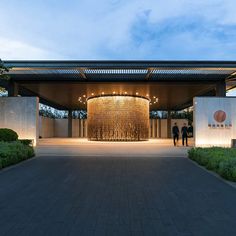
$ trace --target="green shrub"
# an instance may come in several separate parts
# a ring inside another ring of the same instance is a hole
[[[13,141],[15,142],[0,142],[0,169],[10,165],[15,164],[22,161],[32,157],[35,155],[34,150],[32,146],[25,145],[22,143],[18,141]]]
[[[25,145],[29,146],[33,146],[33,140],[29,139],[19,139],[19,143],[20,142]]]
[[[229,159],[226,161],[220,163],[218,173],[223,177],[226,179],[234,181],[236,181],[236,158],[232,159]]]
[[[212,170],[219,174],[220,175],[224,178],[232,181],[236,181],[236,149],[232,148],[227,148],[214,147],[210,148],[193,148],[189,150],[188,155],[189,158],[195,161],[201,165],[206,167],[207,169]]]
[[[0,141],[8,142],[17,141],[18,137],[17,133],[14,131],[10,129],[4,128],[0,128]]]

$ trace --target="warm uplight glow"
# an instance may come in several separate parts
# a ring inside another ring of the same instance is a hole
[[[0,128],[8,128],[14,130],[18,135],[20,139],[24,139],[33,140],[33,146],[36,146],[38,137],[38,118],[39,120],[38,113],[38,106],[39,108],[38,98],[34,97],[6,97],[0,100]]]
[[[125,93],[126,94],[127,94],[126,90]]]
[[[95,93],[91,93],[92,97],[94,94]]]
[[[148,140],[149,136],[149,99],[133,96],[109,95],[111,96],[100,96],[88,99],[87,105],[88,123],[88,140],[105,141],[131,141]]]
[[[140,93],[136,92],[136,96],[137,95]]]
[[[102,92],[102,95],[104,95],[104,92]]]
[[[117,92],[113,91],[113,95],[114,94]]]
[[[83,95],[84,99],[86,96],[87,95]]]
[[[149,94],[146,94],[147,97],[149,97]]]
[[[153,96],[154,99],[157,97]]]

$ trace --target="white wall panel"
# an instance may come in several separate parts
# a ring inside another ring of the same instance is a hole
[[[39,114],[38,116],[39,110],[39,101],[37,97],[0,97],[0,128],[8,128],[14,130],[18,135],[20,139],[30,139],[34,140],[34,145],[36,145],[38,139],[39,131],[38,127],[39,125],[38,120]]]
[[[199,147],[210,146],[218,146],[231,147],[231,140],[236,138],[236,98],[228,97],[195,97],[194,100],[194,128],[195,146],[201,146]],[[223,119],[217,121],[215,115],[218,110],[218,117]]]

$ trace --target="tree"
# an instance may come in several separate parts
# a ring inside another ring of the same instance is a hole
[[[9,70],[4,64],[0,58],[0,79],[9,79],[9,76],[5,73],[9,71]]]
[[[9,79],[9,76],[6,74],[9,70],[4,64],[0,58],[0,80],[5,79]],[[0,93],[3,92],[5,92],[5,89],[0,87]]]
[[[42,116],[50,118],[59,119],[68,118],[68,111],[62,110],[58,110],[49,106],[45,105],[40,103],[39,106],[39,112],[40,116]],[[73,120],[74,119],[86,119],[87,117],[87,112],[84,110],[74,110],[72,113]]]

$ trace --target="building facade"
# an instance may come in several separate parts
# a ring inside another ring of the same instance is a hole
[[[87,122],[87,136],[89,140],[105,141],[137,141],[148,140],[150,136],[150,128],[149,111],[158,110],[164,110],[168,112],[167,123],[167,137],[171,137],[171,111],[177,111],[191,106],[195,106],[195,121],[196,145],[201,145],[199,138],[199,116],[200,112],[197,97],[205,97],[204,103],[213,97],[217,97],[221,101],[226,96],[226,91],[231,89],[235,86],[234,75],[236,71],[236,62],[226,61],[5,61],[4,63],[9,69],[10,81],[0,81],[0,85],[8,89],[9,99],[14,96],[15,102],[11,103],[1,98],[1,103],[0,127],[12,127],[13,115],[19,127],[18,131],[20,136],[22,127],[30,133],[29,118],[25,117],[22,122],[17,122],[17,117],[21,117],[23,112],[28,112],[21,100],[23,98],[28,99],[35,98],[31,105],[37,107],[33,110],[37,112],[39,102],[48,105],[57,109],[68,110],[69,114],[67,125],[68,137],[72,137],[72,111],[82,109],[87,110],[88,117]],[[224,116],[223,108],[219,108],[218,117]],[[6,117],[10,109],[12,118],[10,123]],[[206,129],[213,128],[213,123],[209,122]],[[38,125],[36,116],[31,126]],[[38,130],[34,135],[34,140],[38,139]],[[14,106],[22,107],[16,111]],[[226,116],[230,116],[234,113],[228,112]],[[216,126],[221,124],[218,119]],[[26,138],[32,136],[22,135]],[[208,129],[203,132],[210,132]]]

